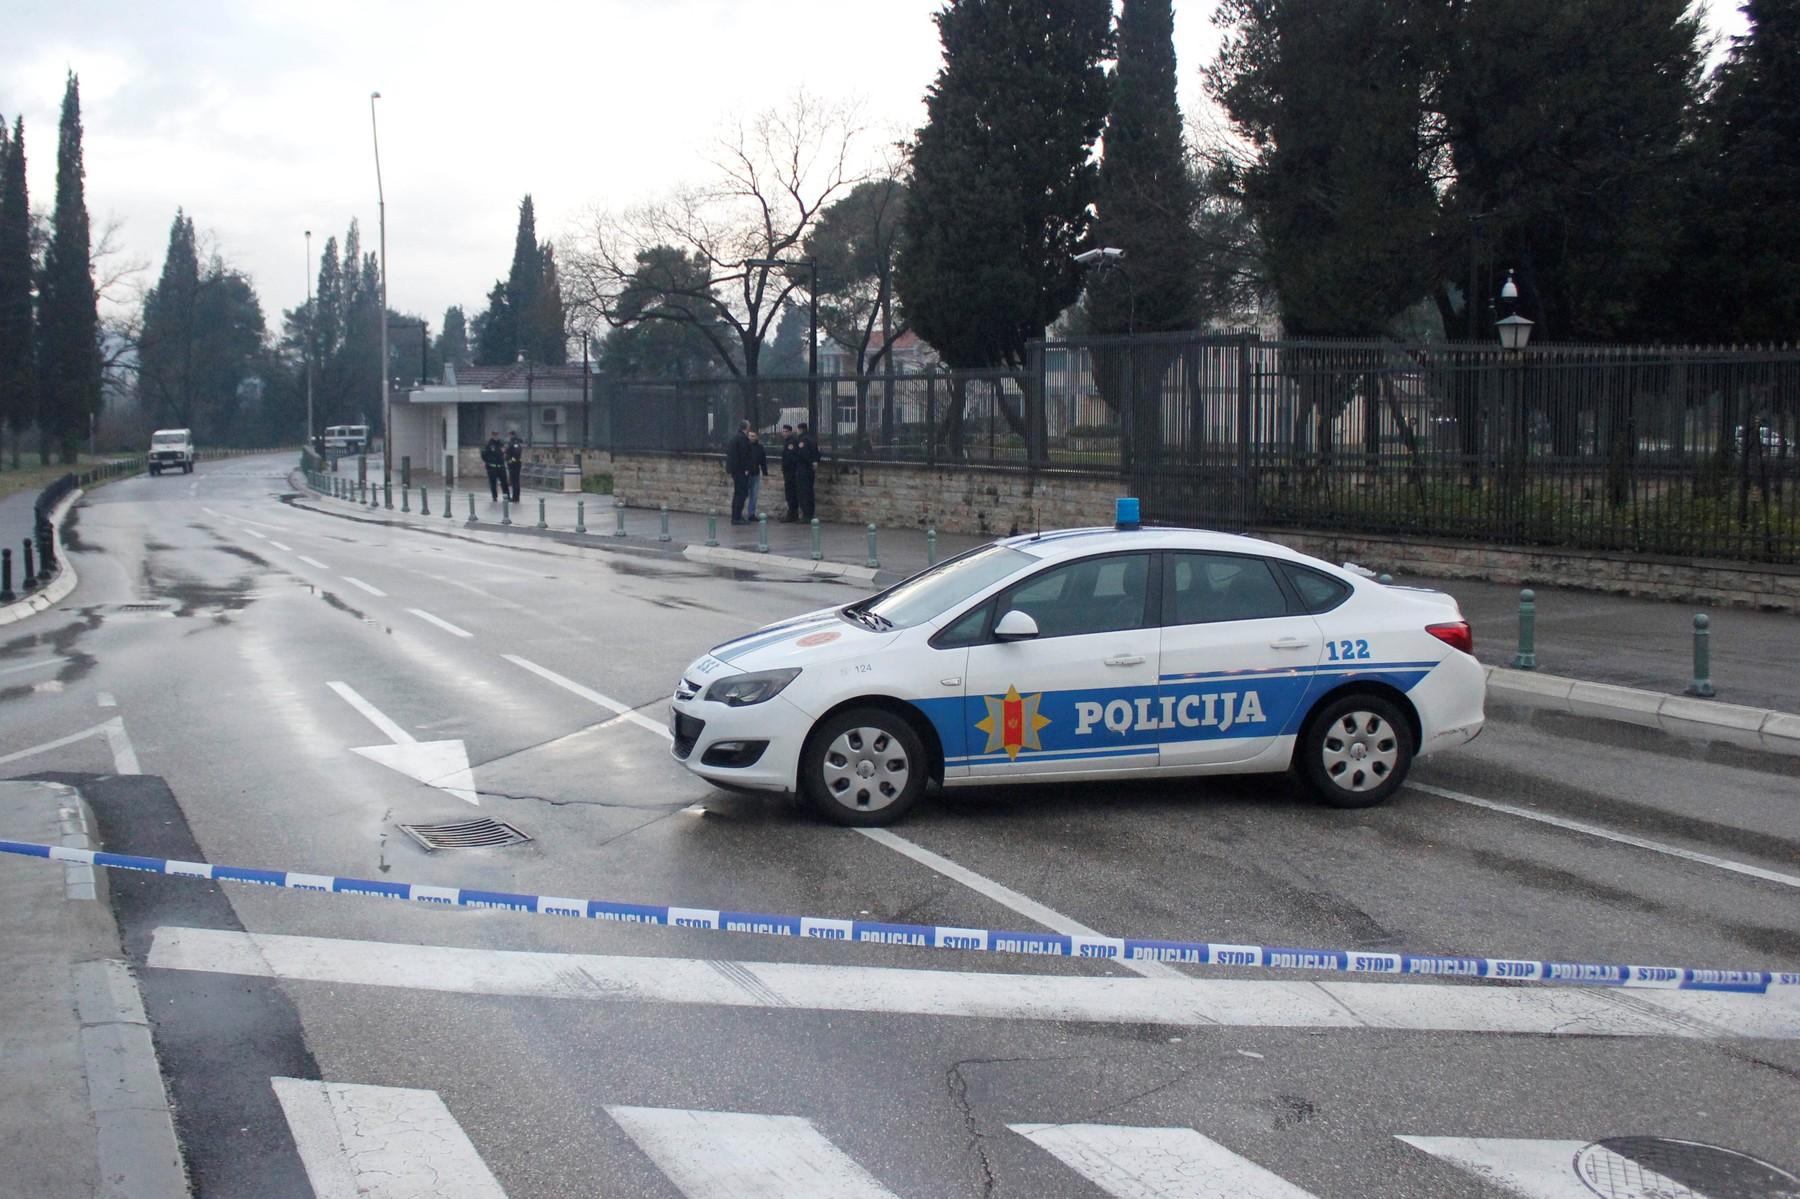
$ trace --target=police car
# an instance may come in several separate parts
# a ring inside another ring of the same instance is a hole
[[[1206,531],[1138,526],[1136,500],[1126,499],[1114,527],[1058,531],[998,540],[937,565],[871,597],[779,623],[717,646],[685,669],[673,698],[672,753],[694,773],[724,788],[797,793],[833,822],[862,826],[889,823],[907,812],[932,780],[946,787],[1020,782],[1291,772],[1326,803],[1351,809],[1381,803],[1400,786],[1414,757],[1471,740],[1484,725],[1485,673],[1472,655],[1472,634],[1454,599],[1443,593],[1391,586],[1262,540]]]

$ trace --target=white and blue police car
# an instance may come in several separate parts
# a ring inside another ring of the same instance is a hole
[[[717,646],[686,668],[673,697],[672,753],[694,773],[724,788],[798,793],[829,820],[875,826],[901,817],[934,779],[944,786],[1290,771],[1326,803],[1351,809],[1381,803],[1400,786],[1414,757],[1473,739],[1484,723],[1485,674],[1472,654],[1472,632],[1452,596],[1385,584],[1266,541],[1209,531],[1139,526],[1136,500],[1125,499],[1115,527],[1065,530],[1002,539],[949,559],[871,597],[788,620]]]

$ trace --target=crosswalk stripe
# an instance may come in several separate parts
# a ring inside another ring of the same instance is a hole
[[[505,1199],[505,1193],[436,1091],[325,1082],[278,1077],[270,1081],[289,1123],[297,1149],[317,1199],[409,1199],[426,1194],[438,1199]]]
[[[1400,1141],[1449,1162],[1479,1178],[1524,1199],[1593,1199],[1594,1192],[1581,1181],[1574,1168],[1575,1156],[1590,1142],[1577,1140],[1399,1136]],[[1671,1190],[1667,1194],[1685,1193]]]
[[[1019,1124],[1008,1126],[1060,1160],[1114,1199],[1313,1199],[1312,1194],[1188,1127],[1144,1127],[1090,1124]]]
[[[791,1116],[609,1105],[607,1112],[688,1199],[897,1199],[892,1193],[828,1140],[807,1119]]]
[[[1787,998],[1694,992],[1649,992],[1625,1006],[1609,993],[1470,985],[1244,979],[1156,979],[1015,974],[808,963],[734,962],[726,971],[710,960],[472,949],[164,926],[154,932],[148,962],[151,967],[444,992],[541,997],[597,1002],[646,1002],[1076,1022],[1510,1033],[1546,1035],[1665,1036],[1702,1039],[1752,1037],[1800,1040],[1800,1003]]]

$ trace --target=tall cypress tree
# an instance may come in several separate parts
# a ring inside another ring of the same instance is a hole
[[[531,341],[529,351],[534,361],[549,365],[564,365],[567,361],[567,339],[565,333],[565,310],[560,290],[560,283],[553,245],[547,241],[539,246],[540,263],[538,289],[527,315]]]
[[[445,309],[441,324],[441,331],[435,342],[436,357],[443,363],[456,367],[468,365],[470,361],[467,329],[464,311],[460,305],[453,305]]]
[[[514,251],[505,292],[515,343],[511,348],[513,354],[526,353],[536,360],[539,349],[540,332],[534,323],[543,279],[543,260],[535,232],[535,218],[532,198],[528,193],[520,204]]]
[[[926,95],[927,119],[912,149],[912,179],[896,273],[896,287],[918,333],[953,367],[1023,367],[1027,346],[1080,294],[1081,274],[1072,257],[1088,234],[1089,211],[1097,196],[1097,170],[1090,157],[1106,115],[1105,78],[1101,63],[1111,48],[1111,0],[953,0],[936,15],[944,63]]]
[[[314,334],[315,352],[321,361],[333,358],[340,347],[343,333],[343,281],[337,239],[333,236],[328,238],[321,256],[318,274],[315,300],[316,322]]]
[[[142,331],[139,340],[139,393],[155,408],[158,418],[186,428],[195,425],[195,389],[193,385],[200,277],[193,221],[178,209],[171,226],[164,264],[157,283],[144,299]]]
[[[40,426],[44,439],[39,450],[43,462],[49,462],[49,441],[55,439],[65,463],[74,463],[91,418],[98,412],[101,393],[101,367],[98,342],[97,298],[91,270],[89,219],[85,204],[78,80],[73,72],[68,73],[59,132],[56,193],[51,236],[42,277],[40,316]]]
[[[1097,271],[1088,281],[1087,306],[1094,330],[1103,333],[1185,330],[1194,325],[1199,256],[1194,223],[1196,193],[1186,160],[1177,95],[1172,0],[1125,0],[1118,21],[1117,65],[1111,76],[1110,101],[1099,180],[1098,219],[1093,239],[1096,244],[1124,249],[1125,257],[1117,269]]]
[[[37,384],[31,272],[30,223],[26,178],[26,163],[22,119],[16,119],[10,139],[4,139],[4,124],[0,122],[0,424],[12,432],[12,464],[15,469],[20,465],[20,440],[37,411]]]

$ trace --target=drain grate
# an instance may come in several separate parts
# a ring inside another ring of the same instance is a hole
[[[507,823],[483,817],[473,820],[428,824],[402,824],[397,826],[428,850],[492,847],[501,847],[527,842],[532,839],[528,834]]]
[[[123,613],[138,612],[159,612],[168,611],[172,605],[166,602],[134,602],[115,606],[115,611]]]

